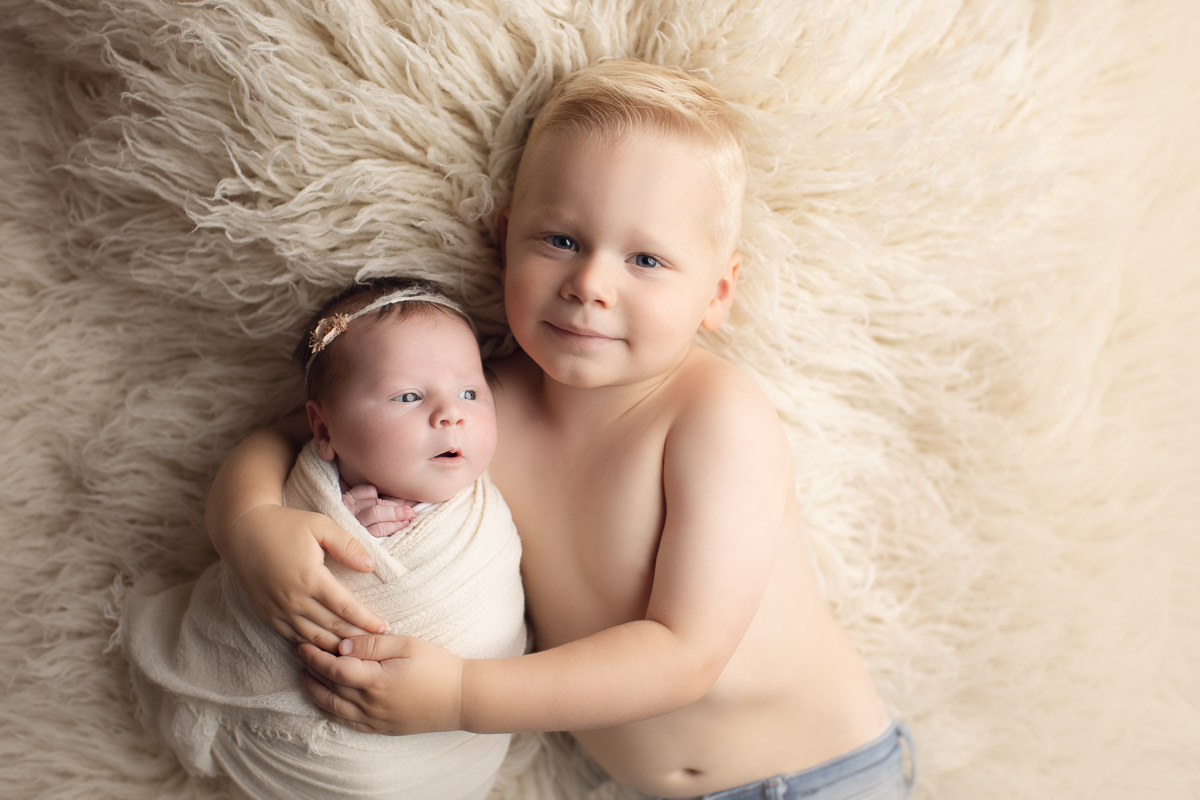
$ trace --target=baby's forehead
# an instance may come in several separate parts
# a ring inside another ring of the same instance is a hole
[[[346,346],[341,355],[349,369],[364,370],[380,366],[379,359],[386,358],[388,368],[420,368],[425,374],[456,374],[479,366],[480,350],[473,329],[465,320],[452,312],[429,309],[417,311],[405,316],[385,315],[362,320],[366,324],[352,326],[344,337]]]
[[[467,333],[474,340],[474,334],[471,324],[463,317],[447,308],[430,304],[406,307],[402,303],[384,307],[351,325],[347,332],[358,332],[360,340],[395,337],[417,332],[423,337],[458,338]]]

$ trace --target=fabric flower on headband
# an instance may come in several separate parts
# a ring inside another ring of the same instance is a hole
[[[328,317],[322,318],[311,333],[309,345],[311,355],[321,352],[326,347],[338,336],[346,330],[351,320],[351,316],[344,313],[336,313]]]

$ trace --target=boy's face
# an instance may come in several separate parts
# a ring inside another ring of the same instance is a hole
[[[467,324],[452,315],[420,312],[405,319],[390,317],[355,323],[335,343],[337,357],[344,362],[341,377],[325,401],[308,403],[309,418],[321,457],[331,461],[336,456],[341,478],[349,485],[373,483],[380,493],[419,502],[444,502],[475,481],[488,467],[496,447],[496,421],[493,397],[484,376],[477,343]]]
[[[731,303],[739,258],[716,245],[711,221],[722,198],[702,147],[674,138],[653,134],[637,134],[599,143],[579,134],[557,132],[532,143],[523,156],[511,208],[501,218],[506,312],[511,329],[523,349],[553,380],[582,388],[630,384],[657,378],[677,365],[687,353],[699,327],[719,328]]]

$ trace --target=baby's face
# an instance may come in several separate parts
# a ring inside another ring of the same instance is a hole
[[[646,133],[599,142],[576,133],[554,132],[530,144],[523,157],[511,207],[503,219],[506,310],[511,329],[523,349],[554,380],[584,389],[654,380],[677,365],[688,352],[698,328],[720,326],[732,295],[737,260],[724,248],[717,245],[712,222],[722,196],[710,166],[711,154],[698,145],[676,138]]]
[[[353,324],[339,339],[337,357],[345,363],[339,382],[318,409],[328,431],[327,441],[316,435],[321,456],[331,461],[335,454],[341,478],[350,486],[370,482],[382,493],[417,502],[444,502],[475,481],[489,465],[496,447],[496,417],[492,393],[485,379],[476,339],[465,322],[449,314],[419,313],[402,320],[395,317]]]

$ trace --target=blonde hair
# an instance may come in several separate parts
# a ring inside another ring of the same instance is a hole
[[[618,138],[637,133],[653,133],[676,137],[709,149],[713,155],[709,163],[723,197],[714,227],[714,242],[732,250],[739,232],[745,183],[745,163],[740,129],[736,113],[710,84],[680,69],[630,59],[602,61],[571,73],[555,84],[531,128],[526,147],[551,132],[581,133],[594,138]]]

